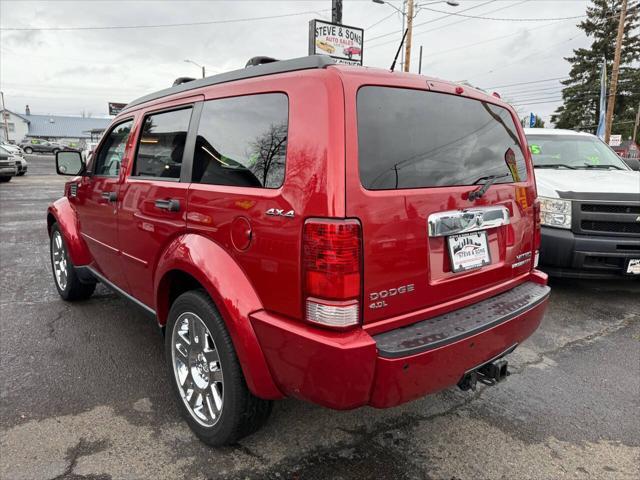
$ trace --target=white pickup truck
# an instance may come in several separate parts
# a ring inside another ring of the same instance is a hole
[[[627,277],[640,279],[640,172],[631,170],[606,144],[592,134],[556,129],[525,129],[528,142],[534,165],[538,195],[541,203],[542,241],[540,252],[540,267],[552,276],[587,278]]]

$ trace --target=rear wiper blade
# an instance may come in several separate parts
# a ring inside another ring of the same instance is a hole
[[[478,178],[473,184],[477,184],[480,180],[485,180],[484,184],[479,188],[470,192],[467,198],[471,201],[474,201],[479,198],[483,196],[490,187],[498,180],[506,177],[511,174],[503,174],[501,175],[492,175]]]
[[[557,163],[555,164],[547,164],[535,165],[534,163],[534,168],[562,168],[575,169],[577,168],[566,164]]]
[[[614,168],[619,170],[623,170],[622,168],[616,165],[610,164],[584,164],[584,166],[580,168],[590,168],[597,169]]]

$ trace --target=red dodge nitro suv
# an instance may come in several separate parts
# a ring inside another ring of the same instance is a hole
[[[210,445],[228,444],[260,428],[270,413],[272,400],[292,396],[330,408],[391,407],[449,387],[474,388],[477,381],[492,385],[508,375],[505,356],[534,332],[543,317],[549,293],[546,275],[536,270],[540,237],[540,218],[532,165],[523,132],[512,108],[498,98],[467,87],[417,75],[337,65],[327,56],[269,62],[175,86],[131,102],[114,120],[86,166],[77,152],[58,152],[57,173],[75,176],[65,186],[64,196],[49,207],[47,219],[55,284],[63,300],[86,299],[100,281],[151,314],[165,332],[166,364],[183,415],[198,437]]]

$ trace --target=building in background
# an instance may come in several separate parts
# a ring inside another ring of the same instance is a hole
[[[32,115],[27,105],[24,115],[5,110],[1,113],[8,116],[7,118],[10,142],[19,143],[26,138],[34,138],[57,142],[74,147],[82,146],[85,141],[89,141],[105,130],[112,120],[108,118],[98,118],[51,115]],[[1,124],[0,129],[4,138],[4,128]]]
[[[29,122],[25,115],[21,115],[5,109],[1,111],[3,115],[0,115],[0,139],[7,141],[10,143],[18,143],[28,135]],[[8,130],[8,137],[4,132]],[[5,129],[5,124],[7,128]]]

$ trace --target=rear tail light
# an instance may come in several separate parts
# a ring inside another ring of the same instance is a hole
[[[541,207],[540,200],[536,198],[533,203],[534,217],[534,247],[537,251],[540,247],[541,237]]]
[[[358,220],[309,219],[304,225],[303,238],[303,277],[305,312],[307,321],[334,328],[345,328],[360,324],[361,274],[361,229]]]
[[[541,243],[541,206],[540,201],[537,197],[533,202],[534,218],[534,259],[533,268],[536,268],[538,265],[539,255],[539,251]]]

